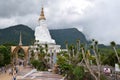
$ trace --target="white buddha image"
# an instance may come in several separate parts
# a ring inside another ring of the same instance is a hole
[[[38,25],[35,29],[35,40],[38,40],[40,42],[38,43],[47,44],[45,43],[49,44],[50,43],[55,44],[55,40],[52,39],[49,31],[47,27],[47,25],[45,21],[46,19],[44,15],[44,13],[43,8],[42,8],[39,20],[39,27]]]

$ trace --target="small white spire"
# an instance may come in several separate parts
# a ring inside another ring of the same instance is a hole
[[[22,36],[20,31],[20,33],[19,44],[19,46],[22,46]]]

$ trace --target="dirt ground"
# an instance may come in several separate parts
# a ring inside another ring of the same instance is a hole
[[[1,74],[0,75],[0,80],[12,80],[12,75],[10,75],[7,73],[3,73]]]

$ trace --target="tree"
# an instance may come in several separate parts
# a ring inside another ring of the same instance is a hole
[[[90,73],[95,79],[96,80],[100,80],[101,76],[100,71],[101,62],[100,61],[100,54],[98,48],[98,41],[95,41],[93,38],[91,48],[92,52],[93,51],[96,65],[97,69],[97,73],[93,71],[93,68],[92,70],[91,65],[89,60],[89,56],[87,55],[88,53],[88,49],[85,49],[83,44],[82,46],[81,44],[81,48],[83,57],[86,67]],[[87,50],[87,51],[86,52],[86,50]],[[86,53],[87,53],[87,54],[86,55]],[[97,75],[96,76],[96,74],[97,74]]]
[[[78,47],[80,46],[78,45],[77,46],[72,44],[73,45],[68,45],[66,42],[66,46],[67,52],[60,52],[57,57],[58,57],[57,63],[59,66],[61,74],[66,75],[68,75],[65,77],[69,80],[74,80],[72,79],[79,80],[83,79],[84,73],[84,68],[82,66],[84,65],[80,65],[80,63],[82,60],[82,56],[80,52]],[[77,44],[79,43],[77,40]],[[82,74],[81,76],[79,75]]]
[[[4,55],[2,54],[0,54],[0,67],[4,65]]]
[[[31,53],[30,57],[31,55],[31,60],[30,58],[31,61],[35,59],[35,57],[34,59],[35,55],[33,50],[30,51]]]
[[[83,55],[83,59],[85,63],[86,67],[90,73],[95,79],[96,80],[98,80],[97,76],[96,76],[91,68],[90,64],[87,57],[86,58],[84,47],[85,46],[81,45],[82,55]]]
[[[9,51],[6,47],[1,45],[0,48],[0,56],[1,60],[0,65],[3,66],[6,64],[6,65],[10,63],[10,55]]]
[[[120,59],[117,52],[116,47],[115,49],[116,43],[114,41],[110,42],[110,43],[114,50],[117,58],[118,60],[119,65],[120,63]]]
[[[95,57],[98,70],[98,80],[100,80],[100,65],[101,67],[100,60],[100,55],[98,51],[98,41],[93,40],[93,46],[92,44],[93,48],[92,49],[94,53]]]
[[[31,63],[34,67],[34,68],[38,69],[39,63],[39,61],[37,60],[32,60]]]
[[[74,70],[73,69],[73,73],[75,76],[74,80],[82,80],[84,75],[85,75],[84,71],[84,67],[82,66],[76,66]]]
[[[48,45],[46,43],[43,47],[41,44],[38,48],[39,48],[38,57],[38,59],[44,63],[45,65],[46,70],[47,69],[50,68],[49,62],[50,58],[50,55],[48,53]]]
[[[92,76],[91,78],[94,80],[103,80],[103,76],[104,77],[100,72],[102,71],[100,70],[101,64],[101,55],[99,51],[100,51],[98,47],[98,41],[97,41],[93,39],[92,41],[92,45],[87,46],[89,45],[80,44],[80,42],[78,39],[76,45],[72,45],[74,44],[70,45],[66,44],[66,46],[67,52],[63,52],[59,53],[57,63],[59,65],[60,69],[63,74],[67,74],[67,79],[70,80],[72,79],[73,80],[73,79],[78,80],[82,80],[84,79],[83,76],[88,78],[88,77],[89,76],[89,77]],[[94,62],[95,63],[91,64],[90,60],[93,60]],[[96,69],[98,70],[94,70],[93,68],[93,65],[95,65],[95,69]],[[94,54],[92,55],[91,56],[91,51]],[[85,74],[86,74],[86,73],[90,75],[88,75],[84,75]],[[80,74],[84,74],[82,75]]]
[[[100,59],[102,60],[102,64],[104,65],[108,64],[107,65],[115,67],[114,66],[116,65],[114,64],[118,62],[118,60],[116,56],[113,52],[108,52],[110,53],[102,57],[104,58]]]
[[[38,64],[40,65],[36,64],[35,68],[37,68],[39,70],[48,70],[46,69],[50,68],[49,59],[50,61],[50,54],[48,52],[48,45],[47,44],[43,45],[39,44],[38,45],[39,41],[37,41],[37,44],[33,44],[37,46],[36,48],[31,47],[30,51],[31,53],[31,62],[32,64],[35,60],[36,63],[40,63]],[[36,59],[36,57],[37,57],[37,58]]]

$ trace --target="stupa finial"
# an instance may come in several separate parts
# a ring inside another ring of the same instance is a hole
[[[39,18],[39,22],[41,20],[46,20],[45,16],[44,15],[44,8],[42,6],[41,13]]]

